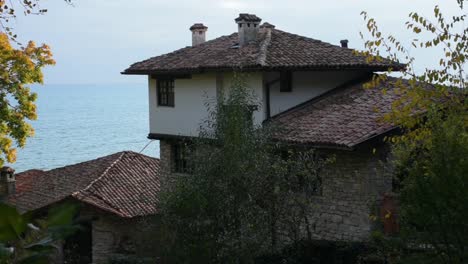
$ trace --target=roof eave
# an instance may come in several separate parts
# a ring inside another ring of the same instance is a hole
[[[359,70],[375,72],[390,71],[401,71],[406,69],[406,65],[402,64],[402,65],[383,66],[361,65],[315,65],[293,66],[263,66],[257,65],[233,67],[231,66],[198,68],[178,69],[161,69],[153,70],[149,69],[141,70],[136,70],[128,69],[122,72],[123,75],[142,75],[165,74],[177,74],[184,73],[189,74],[209,72],[243,71],[271,71],[294,70],[307,70],[318,71],[341,70]]]
[[[360,146],[367,142],[369,142],[389,135],[401,133],[401,128],[397,126],[391,126],[383,131],[371,135],[360,140],[360,141],[355,143],[353,147],[355,148]]]
[[[317,142],[298,141],[292,140],[274,138],[273,141],[279,143],[291,146],[296,146],[312,148],[321,149],[339,150],[352,151],[356,148],[353,146],[342,144],[333,143]]]
[[[272,140],[273,142],[282,143],[288,145],[300,146],[304,146],[312,148],[326,149],[345,150],[351,151],[354,150],[354,146],[350,146],[342,144],[328,143],[305,142],[302,142],[290,140],[285,140],[273,138]],[[190,140],[194,138],[190,136],[174,135],[164,134],[153,133],[148,134],[148,139],[157,140]]]

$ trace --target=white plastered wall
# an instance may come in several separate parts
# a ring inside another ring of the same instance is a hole
[[[292,82],[292,92],[280,92],[280,85],[278,81],[270,87],[270,112],[271,116],[277,114],[320,95],[348,81],[358,78],[364,74],[364,72],[354,71],[301,71],[293,73]],[[265,81],[268,82],[279,78],[279,73],[271,72],[265,74]]]
[[[197,136],[201,122],[207,118],[208,112],[206,105],[207,102],[214,102],[217,95],[217,90],[222,89],[229,89],[233,77],[233,73],[206,73],[202,74],[194,74],[188,79],[175,79],[175,85],[174,89],[175,97],[175,107],[157,106],[156,80],[150,77],[148,82],[149,88],[150,133],[170,135],[191,136]],[[260,73],[249,73],[247,76],[247,86],[252,89],[261,105],[254,113],[254,123],[259,124],[264,120],[263,99],[263,75]]]

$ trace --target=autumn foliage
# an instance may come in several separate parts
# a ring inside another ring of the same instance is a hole
[[[36,46],[34,42],[30,41],[26,46],[17,48],[12,45],[11,40],[6,33],[0,33],[0,153],[0,166],[4,161],[13,162],[16,160],[16,147],[25,147],[26,139],[34,134],[34,130],[28,121],[37,119],[35,99],[38,97],[36,93],[31,92],[28,85],[43,82],[43,78],[42,67],[55,64],[50,49],[47,45]]]
[[[457,14],[450,16],[444,15],[443,9],[439,6],[434,6],[432,18],[417,12],[411,12],[408,20],[405,24],[406,28],[414,34],[413,38],[408,41],[400,40],[393,34],[387,34],[380,30],[376,20],[365,12],[361,12],[367,27],[367,33],[360,33],[366,48],[364,53],[370,61],[377,61],[383,58],[406,64],[406,68],[401,70],[398,77],[392,79],[393,85],[401,97],[392,104],[392,112],[385,116],[385,121],[393,123],[404,129],[405,133],[399,137],[393,137],[392,142],[403,141],[423,144],[430,140],[431,128],[426,126],[424,113],[430,108],[436,108],[440,111],[444,111],[456,109],[462,113],[466,113],[466,100],[468,84],[466,69],[466,65],[468,57],[468,29],[465,25],[467,16],[464,6],[464,0],[457,0],[458,10]],[[431,65],[423,65],[425,70],[420,70],[419,61],[412,55],[416,49],[424,50],[433,57],[438,59],[438,63]],[[390,68],[389,71],[375,76],[373,80],[367,84],[367,88],[378,88],[380,82],[388,80],[394,73]]]

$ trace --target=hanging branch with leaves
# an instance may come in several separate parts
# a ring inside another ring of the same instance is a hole
[[[424,128],[424,116],[419,114],[432,107],[436,107],[440,110],[456,107],[466,109],[465,102],[468,82],[466,72],[466,63],[468,55],[468,28],[464,25],[467,15],[464,9],[464,0],[457,0],[458,8],[458,14],[450,17],[446,17],[439,6],[434,6],[432,19],[415,12],[409,13],[409,19],[405,24],[407,29],[413,33],[414,37],[409,44],[411,48],[405,46],[404,42],[391,34],[384,34],[379,28],[375,19],[369,16],[367,12],[361,13],[367,27],[367,34],[361,33],[361,37],[365,42],[366,51],[361,53],[367,57],[368,61],[378,61],[384,58],[406,64],[406,68],[402,69],[398,78],[390,78],[394,74],[391,69],[387,72],[374,76],[373,80],[366,84],[366,88],[376,88],[383,82],[390,82],[401,96],[399,100],[395,101],[392,105],[392,111],[386,116],[384,121],[390,122],[404,129],[409,133],[397,138],[393,138],[394,141],[410,139],[416,139],[421,142],[430,135],[430,131]],[[437,65],[430,65],[421,71],[417,70],[417,59],[410,53],[416,49],[425,49],[432,54],[440,56]]]

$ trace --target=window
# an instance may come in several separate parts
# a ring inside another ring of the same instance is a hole
[[[187,143],[181,142],[172,145],[173,159],[173,172],[178,173],[189,173],[191,168],[190,165],[188,157],[189,155],[189,149]]]
[[[292,72],[281,72],[280,75],[280,92],[292,92]]]
[[[158,79],[157,82],[157,98],[158,106],[169,106],[173,107],[174,105],[174,79]]]

